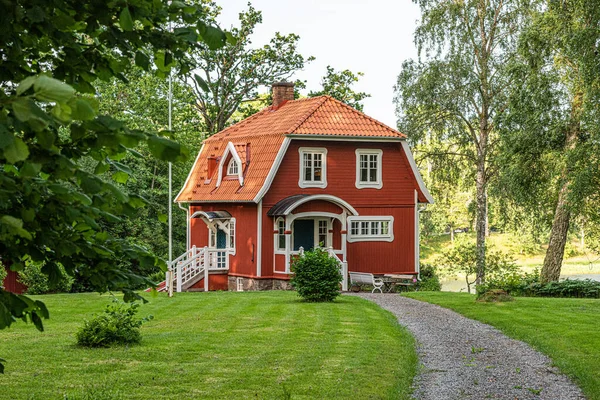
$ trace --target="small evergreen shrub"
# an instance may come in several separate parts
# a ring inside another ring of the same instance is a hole
[[[304,256],[298,256],[292,260],[291,270],[294,274],[291,279],[291,284],[297,291],[300,297],[307,301],[314,302],[318,302],[333,301],[336,297],[340,295],[340,284],[342,280],[339,262],[324,250],[317,248],[316,249],[304,252]]]
[[[436,268],[432,265],[426,264],[422,264],[420,270],[420,278],[421,280],[418,285],[418,291],[441,291],[441,285],[439,277]]]
[[[150,316],[143,318],[135,318],[139,307],[139,303],[133,303],[127,304],[121,301],[115,299],[112,304],[108,305],[102,314],[99,314],[90,320],[85,320],[83,325],[79,329],[76,334],[77,343],[82,346],[89,347],[107,347],[117,344],[135,344],[141,342],[141,335],[140,328],[144,322],[152,319],[154,317]]]
[[[48,276],[42,272],[43,264],[30,262],[25,265],[24,269],[18,272],[18,280],[27,287],[26,293],[32,295],[54,293],[60,293],[69,292],[73,284],[73,280],[66,272],[63,266],[58,266],[58,274],[56,277],[54,282],[51,282]]]

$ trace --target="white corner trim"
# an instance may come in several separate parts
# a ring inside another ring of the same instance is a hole
[[[290,137],[286,137],[282,143],[275,159],[268,174],[262,187],[253,200],[257,203],[262,200],[264,196],[269,189],[275,177],[279,167],[282,161],[291,141]]]
[[[242,163],[240,158],[232,142],[228,142],[225,150],[221,158],[218,168],[218,178],[216,183],[216,187],[219,187],[222,181],[223,175],[224,164],[226,159],[229,154],[231,154],[233,159],[235,159],[239,166],[238,171],[238,178],[240,186],[243,186],[243,178]]]
[[[257,211],[257,242],[256,251],[257,251],[255,259],[256,259],[256,271],[257,277],[262,277],[262,267],[261,263],[262,259],[262,206],[262,200],[258,202]]]
[[[187,177],[184,184],[179,192],[175,197],[173,202],[177,203],[176,199],[180,196],[187,185],[194,171],[199,160],[203,150],[205,146],[205,143],[203,142],[197,156]],[[186,202],[184,201],[180,201],[180,203],[182,202]]]
[[[418,194],[417,190],[414,191],[415,203],[415,226],[414,231],[415,237],[414,241],[415,245],[414,253],[414,260],[415,264],[414,267],[416,272],[420,275],[420,234],[419,217]]]
[[[331,202],[343,207],[347,209],[352,215],[357,216],[358,212],[347,202],[333,195],[318,194],[301,198],[294,203],[289,206],[282,214],[287,215],[291,213],[294,209],[303,204],[310,201],[319,200],[323,200]]]
[[[382,174],[383,160],[383,150],[379,149],[355,149],[356,161],[356,173],[355,188],[360,189],[368,188],[381,189],[383,186]],[[377,164],[377,176],[375,182],[360,182],[360,155],[378,155]]]
[[[364,215],[362,216],[349,216],[347,219],[348,223],[347,236],[347,241],[350,242],[375,241],[394,242],[394,232],[393,228],[394,224],[394,216],[378,216]],[[386,235],[370,236],[372,235],[352,235],[352,222],[355,221],[359,222],[366,221],[385,221],[389,222],[388,227],[388,234]]]
[[[426,198],[428,203],[434,204],[434,200],[426,187],[418,168],[415,161],[407,142],[404,139],[401,143],[414,175],[417,181],[419,188]]]
[[[300,188],[327,188],[327,148],[305,147],[301,147],[298,149],[299,153],[299,177],[298,184]],[[304,178],[304,173],[303,154],[306,153],[316,153],[322,155],[321,165],[322,173],[322,181],[306,181]]]

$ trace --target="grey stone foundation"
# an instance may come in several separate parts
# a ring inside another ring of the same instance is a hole
[[[242,280],[243,291],[253,291],[276,290],[292,290],[289,280],[271,279],[261,279],[241,277],[233,276],[228,276],[228,291],[238,291],[237,283],[238,279]]]

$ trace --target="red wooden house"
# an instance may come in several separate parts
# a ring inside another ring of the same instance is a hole
[[[348,271],[379,273],[419,273],[418,208],[420,203],[431,203],[432,199],[421,178],[403,134],[328,96],[293,100],[293,85],[286,82],[273,85],[273,105],[205,140],[187,180],[175,200],[187,213],[188,251],[173,262],[177,289],[244,290],[286,288],[290,275],[290,259],[301,250],[322,246],[341,259],[346,277]],[[347,277],[343,286],[347,289]]]

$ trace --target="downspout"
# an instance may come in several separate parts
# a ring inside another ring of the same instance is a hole
[[[188,204],[188,208],[186,208],[182,207],[181,203],[178,202],[178,207],[186,212],[186,251],[187,251],[191,248],[190,243],[191,238],[190,237],[190,228],[191,230],[190,221],[190,217],[189,202]]]

